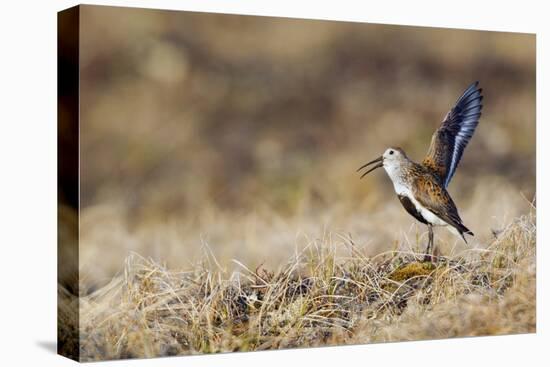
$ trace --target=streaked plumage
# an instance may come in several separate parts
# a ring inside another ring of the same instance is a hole
[[[427,224],[429,231],[429,238],[426,257],[431,259],[429,252],[433,245],[433,226],[445,226],[466,241],[465,234],[474,235],[463,223],[455,204],[446,189],[450,182],[462,157],[465,148],[472,137],[477,126],[481,115],[482,103],[482,91],[476,82],[468,87],[445,117],[441,125],[433,135],[428,153],[420,165],[409,159],[403,150],[399,148],[390,148],[380,157],[360,167],[358,171],[372,164],[378,163],[364,173],[361,178],[376,168],[383,167],[391,179],[396,193],[401,203],[408,213],[422,223]]]

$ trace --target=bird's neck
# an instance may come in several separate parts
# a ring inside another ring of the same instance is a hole
[[[400,195],[406,195],[410,189],[412,177],[411,172],[413,171],[414,167],[413,168],[414,163],[410,161],[406,161],[399,165],[389,165],[384,167],[393,184],[395,192]]]

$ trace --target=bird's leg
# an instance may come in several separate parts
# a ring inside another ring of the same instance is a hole
[[[428,224],[429,235],[428,238],[428,243],[425,254],[424,261],[433,261],[433,239],[434,241],[433,226],[430,224]]]
[[[431,258],[432,262],[434,260],[434,256],[433,258],[435,248],[434,243],[434,236],[433,227],[431,224],[429,227],[429,242],[431,242],[431,251],[429,254]]]

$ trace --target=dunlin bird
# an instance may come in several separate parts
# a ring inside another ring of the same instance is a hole
[[[474,235],[463,223],[454,202],[447,191],[448,186],[462,157],[465,148],[474,133],[481,115],[482,103],[482,89],[478,88],[479,83],[475,82],[468,87],[445,117],[441,125],[433,135],[428,152],[422,163],[416,163],[409,159],[406,154],[401,148],[393,147],[387,149],[382,156],[367,163],[359,168],[357,172],[373,164],[376,164],[364,173],[361,178],[378,168],[383,167],[393,183],[394,189],[401,203],[408,213],[422,223],[427,224],[429,233],[425,261],[432,260],[433,244],[433,226],[444,226],[460,237],[466,242],[465,234]]]

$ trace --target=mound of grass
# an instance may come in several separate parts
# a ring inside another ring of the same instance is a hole
[[[418,262],[419,254],[392,251],[371,258],[364,256],[354,242],[343,237],[339,243],[348,247],[352,256],[336,257],[335,243],[316,240],[279,270],[270,271],[261,267],[250,269],[236,261],[242,271],[230,273],[218,266],[213,268],[207,264],[217,262],[210,256],[186,272],[170,270],[159,264],[133,253],[127,260],[124,273],[109,284],[80,300],[81,361],[124,358],[255,350],[449,337],[533,332],[535,328],[535,214],[516,219],[485,249],[473,249],[448,257],[439,257],[436,263]]]

